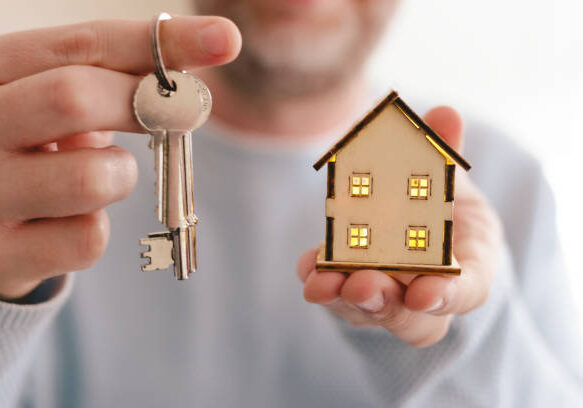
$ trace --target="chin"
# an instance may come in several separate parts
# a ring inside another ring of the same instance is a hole
[[[243,39],[243,48],[238,59],[223,69],[233,84],[256,94],[267,95],[272,91],[281,97],[312,93],[333,86],[348,76],[359,71],[386,24],[390,14],[387,6],[395,4],[394,0],[242,0],[200,0],[201,12],[223,15],[233,20],[240,28]]]
[[[317,26],[312,26],[295,22],[249,30],[246,39],[245,52],[249,52],[262,61],[264,65],[275,69],[282,68],[295,69],[303,71],[325,71],[346,60],[346,55],[352,51],[358,38],[358,28],[355,20],[351,19],[341,26],[332,28]]]

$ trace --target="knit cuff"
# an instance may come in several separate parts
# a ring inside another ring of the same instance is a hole
[[[73,274],[67,274],[58,281],[52,282],[50,288],[48,288],[49,292],[40,302],[39,299],[27,304],[20,304],[0,301],[0,329],[12,329],[25,327],[33,325],[41,321],[49,319],[59,311],[70,296],[73,284]]]

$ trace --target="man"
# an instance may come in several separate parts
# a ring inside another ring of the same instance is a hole
[[[376,271],[359,271],[350,276],[314,272],[315,250],[305,251],[297,265],[298,282],[292,271],[297,257],[322,238],[323,183],[309,165],[373,101],[362,76],[362,64],[396,6],[397,1],[200,0],[199,12],[230,17],[243,33],[243,48],[238,60],[219,69],[200,71],[214,95],[214,119],[194,137],[195,201],[199,218],[199,272],[187,283],[173,281],[169,273],[137,274],[137,238],[160,227],[153,220],[152,158],[142,137],[120,135],[117,141],[135,154],[111,145],[109,130],[141,132],[131,110],[131,97],[141,75],[152,70],[148,22],[107,21],[0,36],[0,136],[0,298],[0,399],[2,406],[83,407],[124,406],[319,406],[566,406],[581,403],[581,357],[571,325],[562,322],[572,305],[560,291],[565,281],[557,253],[549,191],[535,162],[483,126],[468,124],[466,154],[474,166],[473,181],[459,174],[455,213],[455,254],[465,272],[458,278],[389,276]],[[242,39],[234,23],[218,17],[178,17],[162,24],[162,47],[168,66],[181,70],[225,64],[236,58]],[[428,112],[424,119],[458,150],[462,144],[462,121],[452,108],[440,107]],[[136,158],[144,178],[136,187]],[[111,226],[103,208],[124,199],[110,208]],[[72,277],[71,270],[94,269]],[[511,186],[522,186],[519,198]]]

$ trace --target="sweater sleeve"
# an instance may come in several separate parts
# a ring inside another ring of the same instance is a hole
[[[55,281],[47,281],[35,290],[34,300],[27,304],[17,304],[0,301],[0,406],[8,408],[15,407],[25,385],[24,381],[29,364],[34,355],[36,346],[44,330],[50,323],[70,296],[73,282],[73,275],[68,275]]]
[[[338,319],[341,331],[362,356],[362,363],[368,374],[368,380],[377,392],[380,406],[424,407],[481,406],[513,407],[518,406],[581,406],[583,399],[581,393],[582,385],[569,371],[538,329],[536,319],[530,313],[524,297],[519,294],[513,275],[510,253],[506,250],[489,300],[485,306],[465,316],[456,316],[448,334],[441,342],[428,348],[418,349],[404,343],[384,329],[357,329]]]
[[[358,329],[337,318],[340,330],[360,354],[370,382],[377,390],[380,405],[412,407],[491,406],[506,407],[525,406],[583,406],[583,361],[575,307],[567,285],[566,272],[562,264],[556,230],[554,205],[551,192],[538,163],[515,147],[493,150],[496,140],[487,139],[485,134],[471,149],[477,155],[472,161],[477,172],[475,180],[499,212],[505,229],[506,241],[498,272],[486,305],[466,315],[456,316],[446,337],[436,345],[423,349],[417,349],[407,345],[383,329]],[[507,141],[497,141],[508,146]],[[497,160],[491,160],[495,152]]]

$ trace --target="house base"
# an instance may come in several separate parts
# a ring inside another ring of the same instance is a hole
[[[330,271],[350,273],[363,269],[374,270],[378,270],[388,274],[395,273],[403,273],[429,275],[460,275],[461,269],[454,256],[451,265],[438,265],[416,264],[382,264],[369,262],[365,263],[351,262],[325,261],[324,252],[324,244],[319,248],[316,265],[316,270],[321,271]]]

